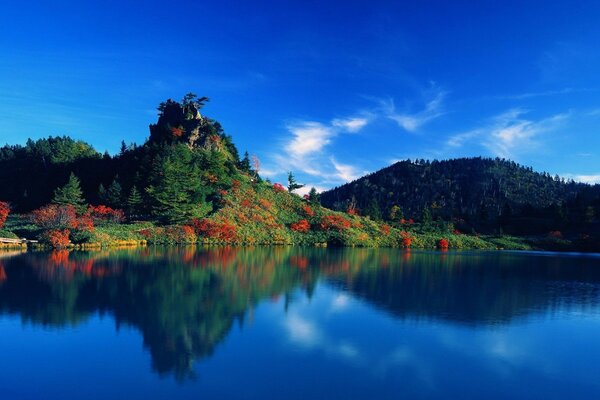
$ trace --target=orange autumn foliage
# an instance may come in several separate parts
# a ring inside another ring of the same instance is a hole
[[[4,202],[0,202],[0,228],[3,226],[10,212],[10,207],[8,203]]]
[[[350,228],[351,222],[345,218],[341,216],[337,215],[327,215],[321,218],[320,226],[322,230],[344,230]]]
[[[314,210],[308,205],[307,204],[303,204],[302,207],[302,209],[306,216],[311,217],[313,217],[315,214]]]
[[[47,243],[54,248],[60,249],[65,248],[70,244],[69,236],[71,231],[68,229],[58,230],[60,229],[55,229],[44,232],[43,237],[43,241]]]
[[[305,233],[309,231],[310,229],[310,223],[305,219],[303,219],[299,221],[291,224],[290,228],[295,231]]]
[[[439,249],[448,249],[449,247],[449,243],[447,239],[443,238],[439,240],[437,245]]]

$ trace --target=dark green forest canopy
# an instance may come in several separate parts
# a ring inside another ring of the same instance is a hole
[[[355,204],[363,215],[369,215],[374,218],[392,219],[389,215],[396,214],[399,206],[404,217],[419,220],[429,216],[434,219],[454,220],[464,220],[480,229],[503,226],[511,230],[527,226],[542,231],[567,225],[591,222],[600,215],[600,185],[592,186],[562,179],[545,173],[539,173],[509,160],[477,157],[440,161],[410,160],[402,161],[352,182],[322,193],[321,200],[324,206],[341,210],[345,209],[351,204]]]
[[[84,203],[101,204],[126,210],[130,218],[152,220],[168,224],[184,222],[211,214],[219,208],[220,194],[230,189],[233,181],[251,181],[259,176],[252,171],[247,153],[240,159],[238,150],[220,123],[203,115],[200,111],[209,99],[189,94],[179,101],[167,100],[159,105],[157,122],[149,126],[149,138],[141,145],[122,143],[120,154],[100,154],[89,144],[66,137],[50,137],[46,139],[28,140],[25,145],[6,145],[0,149],[0,200],[9,202],[14,212],[25,213],[51,202],[59,189],[67,185],[73,174],[80,183]],[[439,220],[451,221],[462,231],[502,231],[520,234],[543,233],[557,229],[571,229],[598,233],[598,219],[600,215],[600,187],[563,180],[504,159],[464,158],[444,161],[402,161],[352,182],[321,194],[320,200],[324,206],[343,211],[351,210],[375,219],[397,223],[405,218],[432,224]],[[313,190],[310,201],[318,201],[319,195]],[[291,173],[290,189],[298,188]]]
[[[180,101],[168,100],[160,105],[157,123],[150,125],[150,138],[142,145],[123,145],[118,155],[100,154],[89,144],[66,137],[60,137],[27,141],[25,145],[6,145],[0,149],[0,199],[10,202],[14,212],[28,212],[45,204],[50,203],[56,190],[68,183],[71,174],[75,174],[80,182],[85,201],[92,204],[107,204],[113,207],[128,209],[134,206],[139,209],[129,211],[137,215],[149,217],[166,222],[174,222],[192,216],[201,216],[212,210],[217,191],[228,187],[236,176],[250,172],[248,167],[240,161],[236,147],[218,122],[200,114],[200,109],[208,99],[189,94]],[[132,195],[135,201],[129,201]]]

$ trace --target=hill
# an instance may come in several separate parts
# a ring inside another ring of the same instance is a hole
[[[543,173],[534,172],[532,169],[504,159],[462,158],[442,161],[401,161],[352,182],[322,193],[321,199],[324,206],[339,210],[356,209],[362,214],[389,221],[400,218],[417,220],[440,219],[457,223],[462,229],[490,231],[508,231],[514,233],[545,233],[551,230],[593,228],[589,226],[600,216],[600,187],[569,181]]]

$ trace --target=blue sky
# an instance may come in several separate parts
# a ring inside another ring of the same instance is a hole
[[[72,1],[0,2],[0,143],[24,143],[26,139],[65,134],[90,142],[100,151],[117,152],[121,140],[142,143],[148,134],[148,125],[156,120],[156,105],[167,98],[180,99],[188,90],[211,99],[204,114],[219,120],[242,152],[247,150],[261,159],[263,175],[280,182],[291,169],[302,182],[322,188],[334,186],[404,158],[442,159],[463,156],[501,156],[544,171],[586,181],[600,181],[600,2],[596,1],[310,1],[237,2],[223,1],[104,1]]]

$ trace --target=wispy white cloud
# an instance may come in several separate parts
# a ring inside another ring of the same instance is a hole
[[[337,178],[342,181],[349,182],[357,179],[361,176],[364,175],[365,171],[360,171],[354,166],[348,164],[344,164],[337,162],[335,158],[331,156],[330,161],[334,168],[334,173],[329,175],[329,178]]]
[[[331,124],[333,127],[340,128],[346,131],[354,133],[359,131],[365,127],[369,122],[368,118],[362,117],[355,117],[351,118],[341,119],[336,119],[332,120]]]
[[[561,176],[567,179],[572,179],[577,182],[585,183],[590,184],[600,184],[600,174],[595,174],[589,175],[579,174],[565,173],[561,175]]]
[[[382,102],[383,109],[386,117],[396,122],[403,129],[410,132],[415,132],[423,125],[439,117],[444,114],[443,107],[443,103],[446,93],[442,91],[437,91],[432,98],[427,101],[423,110],[413,113],[397,112],[393,99]]]
[[[485,148],[491,153],[496,156],[509,158],[514,157],[518,154],[533,149],[539,145],[538,137],[542,134],[555,130],[569,118],[570,113],[557,114],[547,118],[537,120],[527,119],[523,116],[528,112],[521,109],[512,109],[494,117],[482,127],[450,136],[446,142],[448,148],[459,148],[470,142],[474,141]]]
[[[371,116],[363,112],[361,116],[334,119],[329,123],[324,123],[313,121],[298,121],[285,126],[290,136],[283,142],[283,151],[271,155],[274,163],[261,171],[262,175],[272,178],[279,176],[290,170],[297,171],[312,176],[318,181],[313,185],[308,185],[302,190],[295,192],[301,195],[306,193],[313,186],[321,190],[330,185],[344,183],[355,179],[365,173],[357,167],[337,161],[331,153],[327,151],[327,147],[331,145],[336,137],[342,134],[358,132],[369,124]]]

